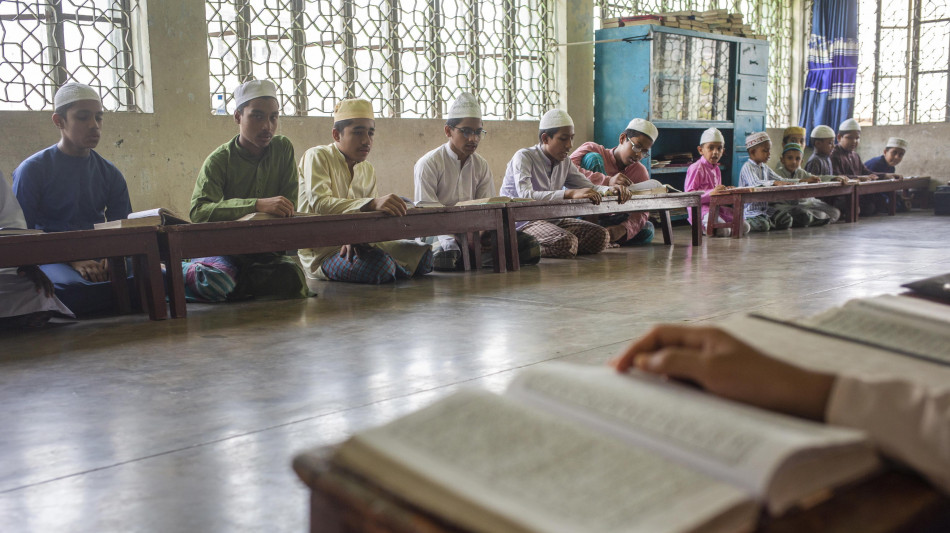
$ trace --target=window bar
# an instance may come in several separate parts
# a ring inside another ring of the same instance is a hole
[[[132,36],[132,32],[131,9],[130,0],[119,0],[122,45],[121,52],[121,75],[125,85],[124,91],[125,99],[123,103],[120,98],[120,109],[132,110],[136,108],[135,101],[136,73],[133,67],[133,59],[131,50]]]
[[[947,76],[947,90],[946,95],[945,118],[945,122],[950,122],[950,65],[948,65]],[[948,42],[948,57],[950,57],[950,42]],[[950,37],[950,32],[948,32],[948,37]]]
[[[293,0],[291,5],[292,15],[292,45],[294,66],[293,67],[295,116],[305,116],[309,108],[306,86],[307,80],[307,68],[305,54],[306,41],[304,11],[304,0]]]
[[[467,77],[470,86],[469,91],[476,96],[476,100],[480,100],[481,80],[481,64],[479,60],[481,51],[479,43],[480,27],[480,0],[472,0],[470,3],[470,25],[468,54],[468,62],[471,67],[471,71]]]
[[[516,92],[515,85],[516,71],[515,57],[516,53],[514,39],[517,30],[516,15],[516,9],[513,0],[503,0],[504,17],[503,22],[505,30],[504,45],[504,52],[507,66],[504,78],[504,115],[505,119],[512,120],[516,118],[515,110],[516,106],[515,102]]]
[[[872,79],[873,88],[872,97],[872,125],[877,125],[879,121],[879,94],[880,58],[881,36],[882,8],[882,0],[877,1],[875,44],[874,55],[874,69]]]
[[[251,63],[252,53],[250,34],[250,26],[251,14],[249,0],[236,0],[235,11],[236,16],[235,25],[235,32],[237,37],[238,59],[238,74],[239,82],[243,83],[250,80],[252,71]]]
[[[430,87],[430,96],[429,115],[433,118],[442,118],[442,89],[444,84],[442,63],[443,55],[443,49],[441,35],[443,23],[442,16],[441,0],[430,0],[431,20],[429,25],[428,46],[430,66],[432,73],[432,83]]]
[[[344,47],[343,56],[345,68],[345,90],[347,99],[356,97],[356,73],[355,54],[356,38],[353,28],[355,13],[355,9],[354,0],[343,0],[343,40]]]
[[[911,34],[909,40],[910,72],[907,80],[908,88],[906,93],[907,97],[907,114],[906,124],[914,124],[918,122],[918,94],[919,86],[917,78],[919,69],[919,60],[921,13],[921,4],[920,0],[914,0],[913,5],[912,22],[909,29]]]
[[[400,65],[400,59],[402,46],[400,38],[399,27],[400,23],[399,14],[399,0],[388,0],[388,22],[389,28],[388,47],[389,53],[387,57],[387,63],[390,69],[389,83],[391,87],[390,96],[390,107],[393,118],[399,118],[402,113],[402,100],[400,96],[402,85],[402,71]]]
[[[49,45],[50,77],[51,77],[56,90],[66,83],[68,75],[65,63],[65,42],[63,20],[62,0],[55,0],[50,2],[46,8],[47,30],[47,34]],[[53,101],[52,96],[49,101]]]

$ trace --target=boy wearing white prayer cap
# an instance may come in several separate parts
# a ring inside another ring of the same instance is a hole
[[[505,196],[543,200],[572,199],[589,199],[595,204],[601,202],[601,195],[614,191],[622,203],[629,199],[630,191],[623,185],[595,185],[583,175],[567,156],[571,153],[574,135],[573,121],[565,110],[555,109],[547,112],[542,118],[539,127],[539,143],[532,147],[519,150],[508,163],[500,193]],[[518,224],[518,229],[536,238],[540,244],[542,257],[570,258],[578,254],[590,254],[602,252],[610,242],[610,233],[600,225],[577,219],[561,219],[548,221],[534,221]]]
[[[719,162],[724,153],[725,140],[720,130],[711,127],[703,132],[697,149],[701,158],[688,167],[685,181],[684,192],[702,191],[701,205],[702,221],[693,221],[691,211],[688,216],[690,224],[700,223],[704,234],[708,224],[711,194],[729,188],[722,184],[721,172],[719,166]],[[716,222],[723,223],[732,222],[732,213],[728,210],[720,210]],[[715,237],[731,237],[731,228],[724,227],[715,229]],[[748,223],[743,224],[743,235],[747,233],[750,228]]]
[[[658,130],[651,122],[640,118],[634,118],[629,123],[624,132],[620,134],[617,146],[610,149],[593,142],[584,143],[572,153],[571,160],[592,183],[599,185],[618,185],[625,186],[652,181],[653,188],[663,186],[660,182],[650,179],[646,167],[639,161],[649,157],[649,151],[658,136]],[[653,240],[654,229],[647,212],[602,215],[598,222],[609,230],[612,242],[622,245],[647,244]]]
[[[906,153],[908,145],[907,141],[903,139],[895,137],[891,137],[887,141],[882,155],[869,159],[864,163],[867,168],[873,172],[880,173],[884,173],[896,177],[896,166],[901,163]],[[879,195],[866,195],[875,197],[875,207],[879,206],[883,209],[887,209],[890,199],[889,195],[884,192]],[[897,210],[902,212],[907,210],[906,204],[903,200],[903,191],[902,191],[896,205]]]
[[[831,127],[824,125],[818,125],[811,131],[811,143],[814,148],[813,153],[804,166],[805,170],[814,175],[833,175],[833,166],[830,157],[835,145],[835,132]]]
[[[495,187],[492,173],[488,163],[476,150],[487,133],[483,126],[481,109],[475,96],[470,93],[462,93],[450,106],[444,132],[448,142],[422,156],[414,166],[414,200],[417,205],[436,205],[453,206],[459,202],[494,197]],[[425,239],[432,246],[435,270],[452,271],[464,266],[460,264],[461,254],[455,235],[442,235]],[[540,261],[540,248],[534,238],[518,231],[519,257],[521,265],[533,265]],[[486,255],[486,260],[490,261],[491,257]]]
[[[49,232],[93,229],[95,223],[128,218],[131,207],[126,181],[118,169],[94,150],[100,141],[103,118],[103,110],[99,93],[87,84],[67,83],[55,93],[52,121],[60,132],[60,142],[30,156],[13,171],[13,189],[29,227]],[[53,283],[58,297],[78,316],[111,311],[113,302],[107,259],[99,259],[41,266],[42,270]]]
[[[198,174],[192,197],[190,214],[192,222],[234,221],[246,215],[258,212],[278,217],[289,217],[294,214],[297,195],[297,171],[293,145],[289,139],[277,134],[280,112],[276,86],[270,80],[249,80],[235,89],[233,99],[236,107],[233,118],[238,127],[238,134],[216,149],[207,157]],[[251,298],[266,299],[299,298],[309,295],[302,272],[293,259],[279,252],[200,258],[183,265],[186,284],[186,296],[189,300],[214,301]],[[212,283],[223,288],[213,293],[195,284],[200,278],[221,278],[221,283]],[[234,279],[222,278],[235,271]]]
[[[874,172],[865,165],[856,151],[860,143],[861,127],[855,119],[849,118],[840,124],[837,134],[837,143],[830,156],[833,174],[863,181],[882,179],[901,178],[897,175],[883,172]],[[866,195],[861,198],[860,211],[863,216],[873,215],[882,207],[886,209],[878,195]]]
[[[299,161],[299,209],[303,212],[323,215],[380,211],[392,216],[404,216],[407,211],[407,203],[394,193],[379,197],[374,166],[367,160],[374,143],[375,129],[375,117],[371,102],[356,98],[339,101],[334,112],[334,122],[331,132],[333,143],[309,148]],[[433,268],[432,250],[429,245],[410,240],[391,241],[297,250],[311,290],[317,290],[320,281],[326,280],[376,284],[392,282],[396,279],[428,274]]]
[[[749,158],[740,170],[739,187],[756,187],[786,185],[797,183],[797,180],[784,180],[773,171],[767,164],[771,154],[771,140],[766,132],[756,132],[746,136],[746,142]],[[744,217],[752,232],[760,232],[773,230],[790,229],[794,221],[792,215],[785,210],[776,210],[770,207],[767,202],[753,202],[745,205]]]

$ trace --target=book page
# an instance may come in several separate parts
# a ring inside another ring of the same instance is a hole
[[[804,451],[854,445],[867,454],[865,436],[857,431],[831,427],[761,410],[719,398],[691,388],[637,373],[620,375],[608,367],[594,367],[557,363],[549,363],[530,368],[517,377],[509,387],[508,393],[533,404],[564,413],[602,431],[608,432],[632,443],[648,447],[673,460],[690,466],[723,481],[742,488],[769,505],[774,512],[782,512],[791,502],[771,501],[769,491],[776,473],[787,459]]]
[[[127,218],[130,219],[142,218],[154,216],[160,216],[162,208],[155,208],[153,209],[130,213]]]
[[[380,428],[365,431],[339,448],[339,459],[347,467],[364,474],[382,486],[471,530],[491,532],[510,531],[562,532],[593,531],[663,532],[690,531],[707,522],[722,525],[723,531],[751,529],[755,519],[755,504],[742,492],[645,450],[631,447],[611,437],[594,434],[586,428],[483,391],[462,391],[433,405]],[[384,462],[373,461],[373,455],[382,456]]]

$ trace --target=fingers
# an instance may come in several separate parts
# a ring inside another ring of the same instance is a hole
[[[633,366],[635,360],[638,355],[655,353],[665,348],[677,347],[688,348],[696,350],[701,349],[708,340],[722,334],[720,330],[713,328],[706,328],[676,325],[657,325],[645,335],[631,345],[623,354],[611,361],[611,365],[620,372],[624,372]]]
[[[674,347],[663,349],[651,354],[639,354],[634,361],[635,368],[645,372],[662,375],[674,378],[685,379],[700,382],[700,370],[701,363],[698,350],[691,348]]]
[[[598,205],[600,204],[602,199],[600,193],[594,190],[590,190],[590,191],[587,195],[588,198],[590,198],[593,204]]]

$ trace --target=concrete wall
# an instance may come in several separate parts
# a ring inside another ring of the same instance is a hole
[[[190,0],[166,0],[152,4],[147,19],[155,113],[106,113],[98,152],[116,164],[126,177],[134,209],[141,210],[161,206],[187,213],[196,175],[206,155],[238,133],[232,117],[211,115],[204,2]],[[377,135],[370,161],[376,165],[381,193],[395,193],[410,197],[413,193],[412,171],[414,163],[421,155],[445,142],[442,120],[380,119],[377,123]],[[0,111],[0,169],[9,182],[14,168],[28,156],[59,141],[58,131],[50,120],[51,112],[22,112]],[[490,132],[478,150],[490,163],[499,186],[507,162],[516,150],[537,143],[537,121],[511,122],[487,121],[485,127]],[[290,137],[299,155],[310,146],[332,142],[330,135],[332,119],[320,117],[283,117],[279,133]]]

